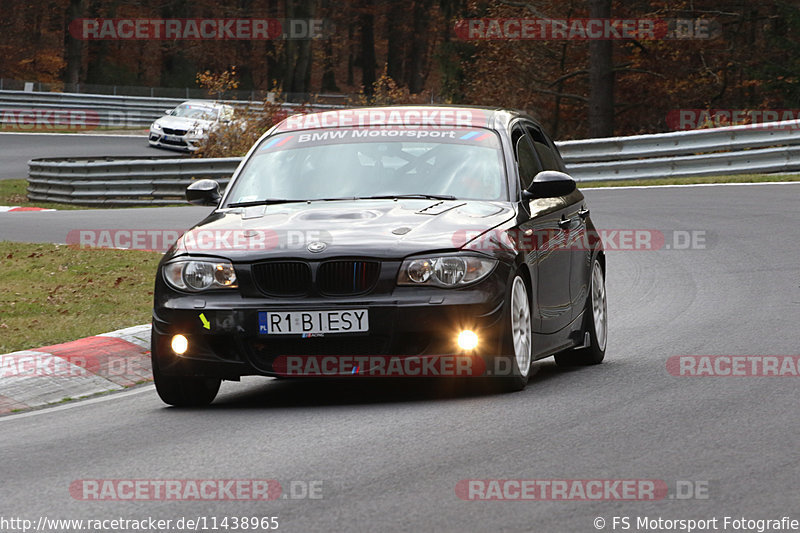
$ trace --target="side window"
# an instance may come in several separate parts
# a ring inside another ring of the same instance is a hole
[[[561,170],[557,154],[554,151],[545,135],[536,127],[526,124],[526,133],[530,136],[537,154],[545,170]]]
[[[542,166],[537,155],[531,145],[530,139],[521,128],[515,127],[512,131],[512,141],[514,144],[515,157],[517,162],[519,172],[521,189],[525,189],[529,188],[536,174],[542,170]]]

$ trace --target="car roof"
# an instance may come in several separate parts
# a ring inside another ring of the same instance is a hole
[[[506,129],[511,121],[518,117],[523,117],[536,123],[535,119],[518,110],[511,109],[474,106],[434,105],[393,105],[395,106],[345,108],[305,114],[296,114],[288,117],[275,126],[274,132],[357,126],[435,126],[480,127],[492,129]]]

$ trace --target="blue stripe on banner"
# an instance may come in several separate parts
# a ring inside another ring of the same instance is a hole
[[[280,137],[276,137],[265,145],[264,145],[262,149],[265,149],[269,148],[274,145],[274,144],[280,140]]]
[[[466,134],[459,138],[462,140],[466,140],[470,139],[475,136],[479,134],[479,132],[475,131],[474,131]]]

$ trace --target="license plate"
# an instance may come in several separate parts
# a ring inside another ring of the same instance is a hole
[[[259,335],[290,335],[369,332],[368,315],[368,309],[356,309],[354,310],[331,310],[263,312],[258,312],[259,326]]]
[[[182,140],[181,137],[168,135],[164,135],[164,140],[167,141],[175,142],[179,142]]]

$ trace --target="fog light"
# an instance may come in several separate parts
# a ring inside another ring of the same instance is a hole
[[[476,333],[470,330],[464,330],[459,333],[457,342],[459,347],[463,350],[468,351],[473,350],[477,347],[478,343],[478,337]]]
[[[179,355],[183,354],[187,351],[188,347],[188,341],[186,337],[180,334],[173,337],[171,343],[171,347],[174,352]]]

